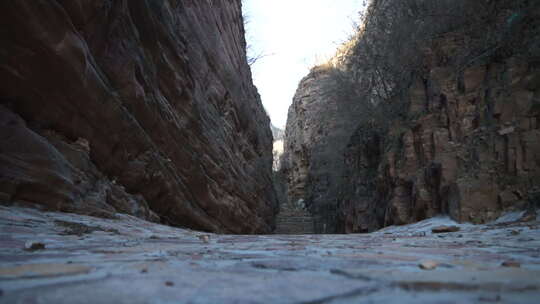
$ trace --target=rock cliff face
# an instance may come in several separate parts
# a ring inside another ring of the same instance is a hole
[[[446,67],[431,67],[425,82],[412,87],[408,93],[411,98],[410,113],[421,113],[407,125],[400,125],[400,131],[392,134],[396,144],[383,153],[380,136],[362,125],[350,142],[346,157],[350,175],[344,183],[344,190],[340,208],[342,229],[348,232],[363,232],[394,224],[406,224],[444,213],[449,213],[454,220],[478,223],[484,223],[500,216],[502,211],[527,208],[537,195],[540,184],[540,120],[534,106],[540,87],[536,79],[539,74],[535,67],[531,72],[529,64],[510,60],[499,63],[472,67],[464,71],[463,83],[466,89],[460,93],[456,88],[456,75]]]
[[[0,202],[9,205],[40,206],[49,209],[105,216],[121,212],[164,223],[217,232],[248,233],[267,233],[273,230],[276,201],[271,179],[272,139],[269,122],[252,81],[245,53],[244,33],[240,1],[205,1],[183,0],[148,1],[23,0],[1,2],[0,10]]]
[[[355,117],[361,109],[354,100],[345,98],[331,89],[339,85],[332,76],[332,71],[315,70],[302,80],[289,109],[281,170],[287,177],[289,203],[297,208],[306,208],[317,218],[315,222],[317,233],[335,233],[337,208],[337,201],[339,190],[339,180],[342,173],[345,169],[344,154],[347,143],[356,128],[357,124]]]
[[[463,1],[447,2],[450,7],[459,11],[468,8],[470,12],[425,40],[420,39],[424,33],[399,20],[406,34],[388,39],[386,48],[382,40],[398,31],[381,28],[380,24],[390,24],[391,9],[398,9],[394,19],[407,18],[414,24],[440,26],[434,20],[418,18],[417,12],[429,12],[429,2],[416,1],[426,7],[400,7],[389,1],[373,1],[370,14],[385,22],[367,24],[352,44],[342,63],[317,68],[300,85],[288,117],[285,151],[288,160],[286,170],[289,180],[289,194],[294,199],[303,198],[317,221],[318,232],[367,232],[389,225],[410,223],[443,213],[459,221],[481,223],[494,219],[506,210],[538,207],[540,187],[540,53],[539,4],[525,1],[478,2],[474,4]],[[337,81],[333,91],[350,92],[351,98],[330,96],[315,90],[329,80],[313,76],[318,68],[328,75],[339,69],[352,81]],[[471,19],[480,11],[475,5],[483,5],[499,13],[487,12],[476,20]],[[399,44],[405,41],[396,53],[392,53],[391,44]],[[410,48],[416,52],[410,61],[405,54]],[[492,41],[477,34],[480,27],[486,37],[495,37]],[[406,44],[413,40],[422,42],[420,46]],[[362,109],[355,109],[353,104],[361,104]],[[405,75],[399,81],[395,75]]]

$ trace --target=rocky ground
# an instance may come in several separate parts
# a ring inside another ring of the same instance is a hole
[[[487,225],[460,225],[444,218],[437,218],[406,226],[390,227],[371,234],[325,235],[225,235],[207,234],[164,226],[123,215],[115,220],[52,212],[45,213],[30,209],[0,207],[0,303],[288,303],[498,303],[537,303],[540,296],[540,217],[528,222],[516,221],[517,214]],[[431,229],[441,225],[457,225],[460,231],[434,234]]]

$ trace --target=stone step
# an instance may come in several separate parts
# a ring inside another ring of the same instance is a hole
[[[280,219],[306,219],[313,220],[313,218],[308,216],[279,216],[277,217],[278,221]]]
[[[286,227],[281,227],[277,229],[276,228],[275,234],[314,234],[314,230],[310,227],[298,226],[284,226]]]
[[[276,223],[312,223],[313,221],[313,219],[309,219],[305,218],[307,219],[277,219]]]
[[[294,212],[282,211],[277,215],[280,216],[307,216],[312,217],[310,216],[312,215],[307,212]]]
[[[276,234],[314,234],[314,219],[307,211],[303,210],[299,210],[289,209],[283,208],[277,216],[276,221],[276,230],[273,232]]]
[[[278,215],[278,216],[285,217],[312,217],[311,215],[306,213],[302,214],[298,213],[281,213],[279,214]]]

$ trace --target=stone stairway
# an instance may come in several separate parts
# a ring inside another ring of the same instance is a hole
[[[288,206],[282,206],[280,212],[277,216],[276,223],[276,227],[275,234],[314,234],[314,222],[313,218],[307,211],[299,209],[294,209]]]

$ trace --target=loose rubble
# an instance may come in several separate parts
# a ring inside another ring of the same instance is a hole
[[[27,241],[25,244],[25,248],[24,249],[28,251],[42,250],[45,249],[45,244],[38,242],[31,241]]]
[[[432,270],[438,267],[438,263],[434,261],[426,261],[421,263],[420,262],[419,266],[421,269],[428,270]]]

